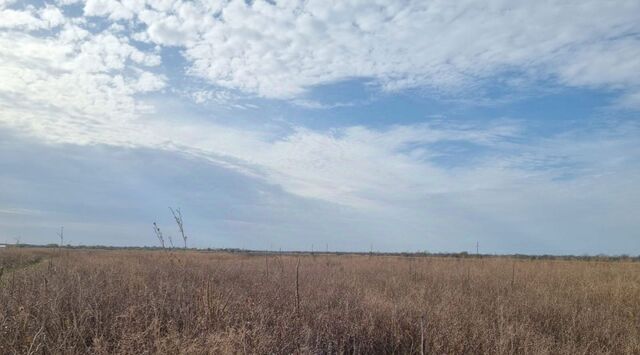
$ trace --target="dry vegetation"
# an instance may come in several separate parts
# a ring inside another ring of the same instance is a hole
[[[296,256],[264,256],[184,251],[171,253],[158,251],[94,251],[18,250],[0,250],[0,260],[41,260],[6,269],[0,281],[0,353],[172,353],[437,353],[589,353],[640,353],[640,263],[621,262],[549,261],[516,261],[504,258],[493,259],[417,258],[372,256],[304,256],[300,258],[298,289],[296,293]]]
[[[0,250],[0,268],[8,272],[17,268],[23,268],[32,265],[34,265],[45,259],[58,255],[53,249],[30,249],[14,248],[4,249],[4,248]]]

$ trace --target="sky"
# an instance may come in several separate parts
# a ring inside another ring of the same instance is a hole
[[[523,1],[503,0],[294,1],[72,0],[30,1],[0,0],[0,243],[56,243],[59,226],[65,227],[65,242],[74,245],[157,246],[151,223],[155,222],[177,241],[178,232],[168,207],[181,208],[190,247],[300,250],[474,252],[539,254],[640,254],[640,0]]]

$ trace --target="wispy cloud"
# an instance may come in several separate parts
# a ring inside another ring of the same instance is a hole
[[[637,127],[625,133],[611,129],[595,132],[572,132],[569,137],[554,137],[523,146],[504,145],[492,129],[471,140],[488,146],[493,150],[473,163],[451,168],[432,163],[428,153],[412,154],[418,130],[439,132],[436,128],[402,127],[379,132],[361,128],[326,133],[300,131],[276,141],[253,137],[243,144],[226,145],[227,159],[214,156],[213,145],[201,144],[198,156],[159,149],[126,149],[105,145],[45,145],[20,138],[2,146],[0,161],[5,162],[0,179],[5,190],[0,195],[0,205],[19,206],[19,212],[37,207],[45,211],[37,216],[0,214],[0,225],[11,235],[39,236],[37,240],[46,242],[53,234],[53,226],[64,223],[75,236],[86,243],[151,244],[148,223],[166,215],[166,206],[177,202],[189,212],[189,224],[193,242],[200,246],[260,247],[271,244],[295,248],[308,248],[311,243],[326,243],[343,250],[366,249],[372,243],[382,250],[466,250],[480,240],[484,250],[496,252],[623,253],[638,251],[636,207],[640,202],[638,183],[640,154],[637,142]],[[565,177],[565,165],[581,165],[574,176]],[[378,145],[375,137],[387,134],[392,137]],[[207,132],[201,133],[214,141],[219,137]],[[446,139],[458,139],[464,134],[446,135]],[[235,161],[228,156],[246,157]],[[442,142],[430,137],[427,142]]]
[[[42,213],[41,211],[37,210],[21,208],[0,208],[0,214],[11,215],[38,215]]]

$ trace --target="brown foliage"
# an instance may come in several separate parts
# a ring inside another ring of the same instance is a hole
[[[0,281],[0,353],[186,353],[422,353],[617,353],[640,354],[640,264],[573,261],[516,261],[504,258],[477,259],[344,256],[300,257],[296,283],[297,256],[270,256],[267,265],[263,256],[185,251],[172,253],[147,251],[89,251],[49,255],[47,260],[29,267],[5,272]],[[0,251],[0,259],[7,257],[12,251]],[[21,253],[43,253],[36,249]]]

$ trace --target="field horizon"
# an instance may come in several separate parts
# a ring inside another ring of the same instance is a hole
[[[509,253],[488,253],[484,252],[478,253],[466,251],[444,251],[432,252],[427,250],[421,251],[391,251],[375,250],[371,251],[355,250],[322,250],[300,249],[258,249],[226,247],[222,248],[208,247],[184,247],[163,248],[162,246],[142,245],[123,246],[119,245],[74,245],[68,244],[61,246],[57,243],[41,244],[19,243],[0,243],[0,245],[9,248],[29,248],[83,250],[110,250],[114,251],[121,250],[163,251],[167,250],[177,252],[191,251],[196,252],[237,253],[237,254],[270,255],[354,255],[431,257],[474,258],[503,258],[557,260],[618,261],[629,261],[636,262],[640,261],[640,255],[628,254],[608,254],[604,253],[592,254],[587,253],[575,254],[551,253],[547,254]]]

